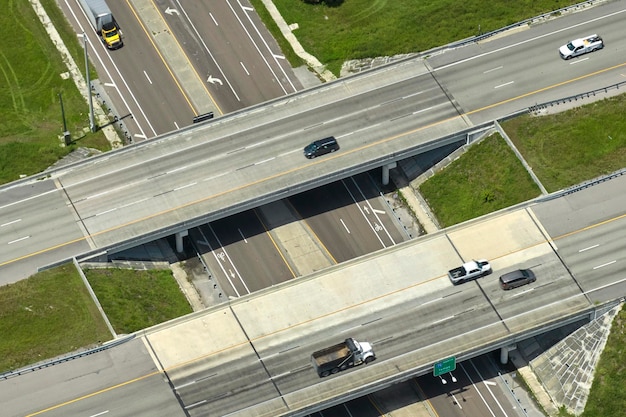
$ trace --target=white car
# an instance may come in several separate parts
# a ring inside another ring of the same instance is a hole
[[[602,38],[596,34],[573,40],[565,45],[564,45],[559,48],[559,53],[562,59],[567,60],[580,55],[602,49],[604,45]]]

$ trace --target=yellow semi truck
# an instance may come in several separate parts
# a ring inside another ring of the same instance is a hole
[[[117,49],[123,46],[122,34],[120,29],[108,6],[104,0],[79,0],[84,10],[96,32],[100,37],[105,45],[109,49]]]

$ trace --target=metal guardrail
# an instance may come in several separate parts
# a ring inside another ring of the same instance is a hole
[[[135,334],[132,334],[101,346],[81,352],[44,362],[25,368],[7,372],[0,374],[0,378],[5,380],[14,377],[27,373],[33,372],[37,370],[49,367],[76,359],[94,354],[120,345],[135,338]]]
[[[473,37],[469,38],[447,45],[447,48],[454,48],[481,41],[500,33],[525,25],[529,25],[537,21],[541,21],[553,16],[561,14],[574,9],[578,9],[587,5],[592,5],[599,2],[605,1],[607,0],[589,0],[559,9],[521,21],[483,34],[481,33]]]
[[[554,199],[577,192],[602,183],[608,181],[626,174],[626,167],[610,174],[605,175],[562,190],[557,191],[547,196],[538,199],[537,201],[546,201]]]
[[[572,101],[576,101],[580,99],[588,98],[596,96],[597,94],[606,93],[610,90],[615,89],[619,90],[621,88],[626,87],[626,80],[612,85],[601,88],[578,94],[542,103],[529,107],[528,110],[530,112],[534,112],[550,107],[561,104],[571,103]]]

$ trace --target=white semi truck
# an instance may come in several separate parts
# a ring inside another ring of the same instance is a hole
[[[122,34],[120,29],[108,6],[104,0],[79,0],[83,8],[96,32],[100,37],[105,45],[109,49],[117,49],[123,46]]]

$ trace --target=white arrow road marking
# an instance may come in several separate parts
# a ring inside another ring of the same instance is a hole
[[[207,79],[207,83],[208,82],[212,84],[218,83],[219,85],[223,85],[223,83],[221,79],[213,77],[210,74]]]

